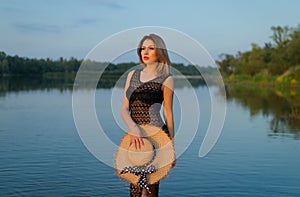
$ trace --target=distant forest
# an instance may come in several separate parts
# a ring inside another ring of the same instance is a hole
[[[61,57],[60,59],[56,60],[51,60],[50,58],[44,59],[39,59],[22,57],[16,56],[18,55],[12,56],[8,55],[4,52],[0,52],[0,76],[40,76],[49,74],[56,75],[61,73],[64,74],[75,74],[78,70],[83,60],[79,60],[75,58],[65,59]],[[118,77],[122,75],[127,71],[138,64],[133,62],[115,64],[111,63],[99,62],[87,62],[91,60],[86,60],[85,62],[97,67],[101,70],[106,67],[103,75],[111,77]],[[184,75],[189,76],[200,76],[200,73],[194,65],[186,65],[179,63],[172,63],[172,67],[173,67],[179,71]],[[201,73],[205,73],[208,74],[216,71],[216,68],[209,67],[201,68]]]

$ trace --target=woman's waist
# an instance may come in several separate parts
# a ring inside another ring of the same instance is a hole
[[[156,126],[161,126],[165,123],[164,122],[161,116],[159,115],[161,114],[141,114],[137,113],[137,114],[132,113],[131,116],[132,120],[137,123],[137,124],[142,125],[148,124]]]

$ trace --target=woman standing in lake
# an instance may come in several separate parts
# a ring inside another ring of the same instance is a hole
[[[135,70],[128,73],[127,80],[125,85],[124,94],[121,110],[122,117],[129,129],[130,137],[130,145],[134,145],[136,149],[140,149],[144,144],[141,134],[140,125],[152,125],[161,128],[172,140],[174,136],[174,129],[173,112],[172,108],[173,104],[173,79],[170,73],[170,62],[164,41],[158,36],[154,34],[151,34],[143,37],[138,46],[137,51],[140,61],[144,68]],[[130,184],[130,196],[134,197],[141,196],[158,196],[159,188],[159,182],[147,186],[149,187],[149,192],[145,189],[135,184]],[[160,112],[161,106],[163,103],[163,109],[165,122],[161,117]]]

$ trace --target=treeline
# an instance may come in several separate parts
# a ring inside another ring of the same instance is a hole
[[[57,60],[53,60],[49,58],[45,59],[39,59],[15,56],[8,55],[4,52],[0,52],[0,76],[41,76],[45,74],[69,73],[76,73],[78,70],[83,60],[79,60],[73,57],[69,59],[62,58],[62,57]],[[133,67],[138,64],[133,62],[126,63],[112,64],[114,63],[95,62],[87,60],[83,63],[89,64],[94,68],[99,68],[100,71],[105,67],[104,74],[108,76],[120,76]],[[184,75],[201,75],[194,65],[186,65],[178,63],[173,63],[172,66],[179,71]],[[209,67],[201,69],[208,74],[215,72],[215,69]]]
[[[252,50],[244,52],[239,52],[235,55],[226,54],[222,54],[220,57],[221,60],[217,61],[218,66],[219,64],[220,71],[223,75],[227,77],[231,76],[244,75],[251,76],[251,77],[259,75],[268,75],[277,76],[291,74],[292,72],[294,79],[300,79],[300,71],[299,67],[300,63],[300,24],[297,28],[293,28],[286,26],[282,27],[280,26],[272,26],[271,29],[273,33],[270,37],[272,40],[272,42],[267,42],[261,47],[256,44],[252,44]]]
[[[275,80],[282,81],[285,77],[290,81],[294,82],[300,79],[300,25],[296,28],[276,26],[270,27],[274,34],[270,36],[272,38],[272,42],[267,42],[262,47],[257,44],[252,44],[252,49],[249,51],[239,52],[235,55],[227,54],[220,55],[220,60],[217,61],[221,74],[227,78],[234,78],[237,76],[247,76],[251,78],[259,76],[276,76],[274,77],[283,76]],[[69,59],[62,58],[62,57],[57,60],[53,60],[49,58],[43,59],[39,59],[7,55],[5,52],[0,52],[0,76],[33,76],[41,76],[50,73],[76,73],[78,70],[83,60],[79,60],[73,57]],[[106,67],[104,74],[108,76],[119,76],[123,74],[131,68],[138,64],[133,62],[116,64],[110,63],[107,67],[107,63],[99,62],[90,62],[93,64],[100,67]],[[178,63],[173,63],[172,66],[183,74],[186,75],[201,75],[194,65],[190,65],[186,66]],[[205,68],[201,67],[201,74],[212,74],[217,70],[209,66]]]
[[[68,72],[66,73],[76,72],[80,66],[82,61],[72,57],[68,60],[61,57],[61,58],[57,60],[53,60],[49,58],[45,59],[36,59],[34,58],[20,57],[16,55],[14,56],[7,55],[5,52],[0,52],[0,75],[11,75],[16,76],[14,75],[23,76],[30,76],[34,75],[35,76],[42,75],[46,73],[53,73]]]

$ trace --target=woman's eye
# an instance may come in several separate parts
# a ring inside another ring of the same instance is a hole
[[[156,49],[153,47],[148,48],[151,50],[152,50]]]

